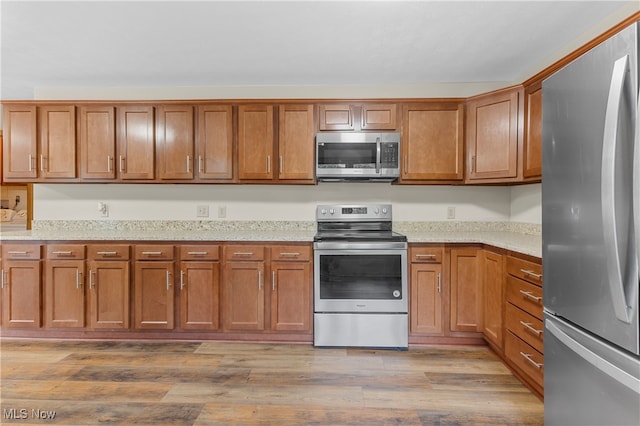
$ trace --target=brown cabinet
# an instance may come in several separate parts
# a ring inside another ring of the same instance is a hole
[[[197,109],[197,137],[196,141],[197,163],[196,176],[198,180],[229,180],[233,178],[233,132],[232,109],[231,105],[199,105]]]
[[[450,259],[450,331],[459,331],[482,332],[482,316],[483,300],[481,270],[481,249],[473,247],[467,248],[452,248]]]
[[[271,330],[281,331],[311,332],[312,312],[312,265],[311,261],[312,251],[310,246],[283,245],[271,247]]]
[[[503,255],[488,250],[484,250],[483,255],[482,275],[483,287],[483,334],[486,339],[493,344],[497,351],[502,351],[504,345],[503,340],[503,321],[504,309],[503,305],[504,295],[504,264]]]
[[[516,181],[519,175],[518,165],[521,146],[522,133],[520,129],[520,116],[522,112],[520,105],[523,97],[522,88],[518,87],[490,93],[472,98],[467,104],[467,131],[466,135],[467,167],[467,182],[503,182]]]
[[[322,104],[318,105],[318,114],[319,118],[318,129],[321,131],[339,131],[382,130],[396,130],[398,126],[397,109],[397,105],[392,103],[365,103],[361,104]]]
[[[542,173],[542,82],[537,82],[524,88],[525,105],[524,126],[525,130],[524,139],[524,147],[523,152],[524,156],[523,163],[523,176],[525,180],[540,180]]]
[[[92,329],[128,329],[130,325],[130,246],[122,244],[96,244],[88,246],[88,303],[89,308],[88,321],[88,327]]]
[[[41,179],[68,179],[77,177],[76,166],[77,161],[76,150],[76,127],[75,106],[71,105],[47,106],[38,106],[40,138],[39,167]]]
[[[315,166],[314,160],[315,156],[314,133],[314,116],[313,105],[284,104],[279,106],[279,127],[278,150],[279,159],[278,164],[278,179],[285,181],[296,180],[313,182]]]
[[[443,273],[442,260],[444,251],[442,247],[416,245],[410,247],[409,254],[411,260],[410,273],[410,335],[431,335],[440,336],[444,335],[443,306]]]
[[[9,181],[13,180],[24,181],[34,180],[38,177],[36,161],[38,152],[37,123],[37,107],[34,105],[5,105],[3,113],[3,176],[4,180]]]
[[[96,179],[116,179],[116,147],[115,106],[80,106],[79,111],[79,147],[80,159],[79,163],[80,177],[87,180]]]
[[[2,326],[8,328],[41,328],[41,321],[42,296],[41,291],[41,244],[24,244],[2,243],[2,252],[1,286],[2,294]]]
[[[274,176],[273,169],[274,139],[274,107],[270,105],[240,105],[238,112],[238,175],[240,180],[272,180]]]
[[[74,244],[53,244],[47,246],[47,252],[45,264],[44,287],[44,322],[46,328],[81,328],[85,327],[86,298],[85,293],[85,246]]]
[[[134,326],[138,329],[174,329],[174,245],[151,245],[136,245],[134,251],[135,262],[134,271]]]
[[[180,328],[185,329],[208,330],[215,330],[219,329],[220,307],[220,247],[216,245],[183,245],[179,247],[180,257],[179,297],[180,303]]]
[[[154,110],[153,106],[137,105],[117,106],[117,120],[116,124],[118,151],[118,170],[121,180],[153,180],[155,176],[155,145]]]
[[[155,145],[157,158],[158,178],[162,180],[167,179],[176,180],[194,179],[194,151],[195,147],[194,128],[194,118],[193,105],[161,105],[156,108],[157,116],[157,128]]]
[[[422,183],[434,181],[459,181],[463,180],[464,120],[464,104],[460,102],[428,103],[404,104],[402,111],[402,154],[400,183]]]

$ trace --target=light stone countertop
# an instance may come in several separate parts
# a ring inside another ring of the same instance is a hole
[[[0,232],[0,241],[210,241],[214,242],[236,241],[312,242],[316,231],[315,222],[304,221],[294,222],[210,221],[33,221],[33,230]],[[394,230],[407,236],[409,243],[481,243],[529,255],[540,258],[542,253],[541,225],[504,222],[394,222]]]

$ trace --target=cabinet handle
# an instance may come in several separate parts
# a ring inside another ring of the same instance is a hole
[[[236,256],[251,256],[255,253],[251,252],[234,252],[233,255]]]
[[[259,291],[263,290],[262,289],[263,280],[262,275],[262,271],[258,271],[258,277]]]
[[[538,363],[536,362],[532,359],[530,354],[527,354],[523,352],[520,352],[520,355],[523,357],[530,363],[538,369],[540,369],[542,368],[544,364],[542,363]]]
[[[82,272],[81,272],[78,270],[76,270],[76,288],[79,289],[82,284]]]
[[[113,157],[109,156],[107,156],[107,172],[112,172]]]
[[[95,271],[90,270],[89,273],[89,289],[92,289],[94,286],[94,281]]]
[[[276,286],[276,275],[275,271],[272,271],[272,291],[275,292]]]
[[[432,254],[416,254],[415,257],[418,258],[428,258],[435,259],[436,257],[436,255]]]
[[[29,154],[28,156],[29,168],[29,172],[32,172],[34,168],[33,163],[34,158],[33,155]]]
[[[209,253],[206,251],[190,251],[189,250],[188,255],[206,255]]]
[[[438,293],[441,293],[441,275],[442,274],[438,273],[437,278],[437,289]]]
[[[125,170],[125,166],[124,168],[125,163],[125,159],[121,154],[119,157],[119,169],[120,173],[123,173]]]
[[[96,252],[97,255],[106,256],[117,256],[118,254],[118,252],[116,251],[100,251]]]
[[[520,293],[525,296],[525,297],[534,301],[538,303],[541,302],[542,298],[534,295],[530,292],[528,291],[520,290]]]
[[[538,336],[539,336],[544,332],[541,330],[539,330],[533,327],[531,323],[527,323],[523,321],[520,321],[520,324],[524,326],[524,327]]]
[[[407,174],[408,172],[408,156],[405,155],[404,158],[404,174]]]
[[[44,164],[45,162],[45,158],[43,154],[41,154],[40,157],[40,171],[44,172],[45,170]]]
[[[167,291],[169,291],[170,290],[171,282],[170,283],[171,272],[167,270],[166,273],[166,281]]]
[[[281,156],[279,156],[279,173],[282,174],[283,170],[283,157]]]
[[[160,251],[144,251],[143,250],[142,255],[151,256],[157,256],[162,255],[162,252]]]
[[[20,255],[25,256],[23,255],[28,255],[29,252],[25,251],[8,251],[8,254],[15,255]]]
[[[186,157],[186,172],[189,173],[190,171],[191,166],[190,163],[190,157],[188,154]]]
[[[541,274],[537,274],[530,270],[522,269],[519,270],[525,275],[533,277],[539,280],[541,279],[543,275]]]
[[[270,173],[271,171],[271,162],[270,155],[267,155],[267,173]]]
[[[71,251],[53,251],[52,254],[59,256],[72,256],[73,254],[73,252]]]
[[[296,257],[300,256],[300,253],[298,252],[281,252],[280,255],[282,257]]]
[[[181,270],[180,273],[180,290],[183,290],[184,286],[184,275],[185,275],[184,271]]]
[[[200,154],[198,157],[198,169],[200,173],[204,172],[202,157]]]
[[[0,274],[1,286],[0,288],[4,288],[5,286],[5,272],[3,268],[1,271],[0,269]]]

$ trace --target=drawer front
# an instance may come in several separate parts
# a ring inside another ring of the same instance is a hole
[[[537,318],[508,303],[506,309],[506,323],[507,329],[533,347],[540,353],[544,353],[543,334],[543,321]]]
[[[515,305],[539,319],[542,319],[543,306],[542,295],[542,288],[511,276],[507,276],[507,301]]]
[[[60,259],[64,260],[79,259],[85,259],[86,245],[68,244],[50,244],[52,245],[47,245],[46,254],[47,259]]]
[[[544,383],[544,374],[543,355],[510,332],[506,332],[505,353],[507,359],[512,363],[518,367],[531,378],[537,384],[542,388]]]
[[[181,245],[179,248],[181,260],[220,260],[220,247],[217,245]]]
[[[442,263],[443,253],[443,249],[435,247],[410,247],[410,258],[412,263]]]
[[[507,273],[521,279],[540,286],[542,285],[542,266],[539,264],[510,256],[507,259]]]
[[[173,260],[174,256],[174,245],[135,245],[135,260]]]
[[[112,245],[90,245],[87,250],[88,250],[88,258],[92,260],[130,260],[130,246],[122,244],[114,244]]]
[[[229,245],[225,247],[224,253],[224,257],[226,261],[247,261],[264,260],[265,256],[265,247],[261,245]]]
[[[290,245],[292,246],[275,246],[271,248],[271,261],[310,261],[312,256],[312,247],[310,246]]]
[[[2,243],[2,260],[37,260],[41,259],[41,244],[10,244]]]

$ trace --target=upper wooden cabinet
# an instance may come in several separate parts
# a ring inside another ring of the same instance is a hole
[[[118,165],[121,180],[153,180],[155,176],[155,143],[154,120],[154,106],[136,105],[117,107],[117,119]]]
[[[115,106],[80,106],[79,111],[79,127],[80,177],[84,179],[114,179],[116,175],[116,161]]]
[[[274,175],[272,166],[274,149],[274,107],[270,105],[240,105],[238,113],[238,171],[240,180],[272,180]]]
[[[400,183],[427,183],[431,181],[458,181],[463,179],[464,119],[464,104],[460,102],[453,102],[439,103],[427,103],[405,104],[402,108],[402,142],[401,153],[402,157]]]
[[[10,105],[4,107],[3,125],[4,129],[4,144],[3,167],[4,179],[8,181],[41,181],[54,180],[65,181],[77,178],[76,165],[76,132],[75,105]]]
[[[196,177],[200,180],[229,180],[233,178],[233,136],[232,105],[199,105],[197,109],[197,137],[196,141],[197,167]]]
[[[314,116],[313,105],[293,105],[279,105],[279,134],[278,143],[279,159],[278,180],[299,180],[314,181],[314,155],[315,151],[314,140]]]
[[[162,105],[157,108],[157,130],[155,143],[158,168],[158,178],[163,179],[194,179],[194,151],[195,147],[194,128],[194,118],[193,105]]]
[[[467,181],[472,183],[516,181],[523,173],[518,166],[521,162],[522,135],[521,128],[522,104],[523,92],[522,87],[516,87],[472,98],[467,104],[467,132],[466,136],[467,174]]]
[[[318,114],[319,118],[318,127],[319,131],[334,131],[387,130],[396,130],[398,126],[397,109],[397,105],[392,103],[366,103],[362,104],[320,104],[318,107]]]
[[[540,180],[542,175],[542,86],[540,81],[536,83],[525,87],[524,91],[525,101],[525,105],[524,126],[525,130],[524,139],[524,145],[523,176],[525,180]]]

